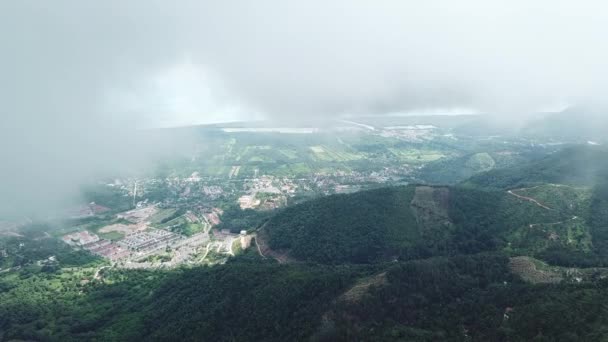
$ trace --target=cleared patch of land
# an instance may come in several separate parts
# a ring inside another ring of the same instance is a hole
[[[118,224],[114,224],[106,226],[100,229],[99,230],[100,233],[104,233],[117,232],[124,234],[129,234],[139,230],[142,230],[148,228],[145,226],[132,224],[128,225],[120,223],[116,223]]]
[[[358,301],[369,291],[372,286],[377,287],[387,284],[387,279],[386,272],[382,272],[382,273],[372,276],[361,279],[351,288],[343,294],[340,298],[345,301],[354,302]]]
[[[510,258],[509,267],[513,273],[519,276],[524,280],[533,283],[552,283],[565,282],[576,283],[593,281],[597,281],[608,277],[608,268],[596,267],[583,268],[551,266],[540,260],[526,256],[519,256]]]
[[[269,245],[267,241],[266,233],[264,232],[262,228],[255,236],[254,240],[257,246],[258,251],[261,256],[265,258],[268,257],[274,259],[282,264],[285,263],[293,262],[296,260],[289,256],[287,251],[272,250]]]
[[[410,206],[419,226],[420,227],[425,230],[440,226],[449,227],[451,224],[448,215],[448,208],[449,192],[448,188],[443,187],[417,186],[413,197],[410,203]]]
[[[524,280],[533,283],[560,283],[563,279],[560,273],[545,263],[530,257],[524,256],[510,258],[509,267],[513,273],[519,276]]]

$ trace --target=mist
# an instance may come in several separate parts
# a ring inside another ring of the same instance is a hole
[[[602,113],[608,102],[602,91],[608,86],[606,60],[607,6],[601,1],[517,1],[499,2],[475,1],[378,2],[348,1],[263,1],[216,2],[198,1],[63,1],[43,2],[27,1],[4,1],[0,5],[0,143],[0,212],[14,213],[23,208],[45,208],[76,194],[79,186],[109,173],[149,167],[168,153],[173,142],[143,138],[134,132],[152,128],[255,119],[291,120],[405,112],[463,109],[492,115],[503,121],[514,123],[527,118],[526,113],[571,106],[586,106]]]

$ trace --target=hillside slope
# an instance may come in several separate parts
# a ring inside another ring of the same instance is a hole
[[[285,209],[269,220],[263,229],[271,248],[285,252],[297,260],[334,264],[339,263],[364,263],[395,260],[407,260],[442,255],[468,254],[507,248],[517,254],[536,253],[556,244],[546,243],[540,248],[534,249],[521,241],[521,235],[516,233],[532,224],[564,221],[571,217],[572,211],[548,210],[530,201],[521,199],[505,191],[487,191],[464,187],[434,187],[413,185],[409,186],[379,189],[352,194],[331,196],[307,202]],[[547,236],[538,236],[535,240],[547,241]],[[585,208],[589,205],[582,203]]]
[[[602,146],[581,145],[566,148],[537,160],[511,167],[491,170],[474,176],[467,180],[462,184],[484,188],[506,189],[526,187],[544,183],[550,183],[589,186],[608,180],[608,149]]]
[[[19,277],[0,277],[0,339],[5,340],[75,341],[199,341],[203,340],[220,341],[481,341],[568,340],[601,340],[608,336],[608,311],[605,304],[608,299],[608,282],[602,280],[540,284],[526,282],[511,273],[509,258],[501,254],[482,254],[363,266],[303,264],[281,265],[249,257],[233,259],[226,265],[169,271],[136,271],[106,270],[102,279],[78,286],[80,279],[67,278],[70,285],[57,292],[56,280],[69,274],[69,269],[38,273],[21,273]]]
[[[490,151],[468,154],[454,158],[444,158],[426,165],[416,172],[416,177],[422,181],[431,184],[450,185],[458,183],[467,179],[477,174],[491,170],[503,168],[528,162],[538,156],[533,152],[520,153],[516,153],[509,151]]]
[[[575,107],[569,108],[561,112],[550,114],[527,123],[520,131],[519,134],[535,139],[551,139],[559,141],[584,142],[590,140],[598,142],[606,142],[606,138],[605,129],[608,125],[605,112],[594,110],[590,108]]]

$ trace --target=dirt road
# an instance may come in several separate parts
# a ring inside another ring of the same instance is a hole
[[[98,269],[97,270],[94,276],[94,279],[98,279],[102,278],[100,276],[101,269],[102,270],[106,268],[110,268],[112,266],[103,266]]]
[[[533,203],[540,207],[545,209],[548,210],[553,210],[553,209],[541,203],[535,199],[530,197],[520,195],[515,193],[511,190],[508,190],[507,192],[512,195],[520,199],[528,201]]]

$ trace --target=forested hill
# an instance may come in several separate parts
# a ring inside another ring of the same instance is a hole
[[[331,266],[298,263],[285,265],[255,259],[255,255],[236,258],[226,265],[169,271],[106,270],[100,279],[82,285],[79,278],[72,279],[70,268],[7,278],[0,285],[0,340],[72,341],[529,341],[599,341],[608,336],[608,311],[605,304],[608,299],[608,284],[605,280],[577,283],[531,284],[511,273],[508,257],[495,253],[360,266],[345,265]],[[62,286],[57,288],[57,279],[63,279]]]
[[[518,188],[546,183],[552,183],[591,186],[608,181],[608,149],[602,146],[580,145],[565,148],[555,153],[546,156],[538,160],[534,160],[520,165],[499,169],[494,169],[474,176],[463,183],[466,185],[486,188],[505,189]]]
[[[489,190],[468,186],[451,187],[414,185],[376,189],[352,194],[330,196],[303,203],[284,209],[266,223],[259,235],[271,249],[299,261],[308,261],[326,264],[357,263],[370,263],[397,260],[401,261],[440,256],[448,256],[493,251],[504,251],[514,256],[529,256],[563,266],[608,266],[608,186],[578,187],[560,184],[543,184],[532,187],[509,190]]]
[[[272,249],[285,251],[292,257],[298,260],[335,264],[347,262],[354,263],[365,263],[396,260],[408,260],[441,255],[468,254],[501,249],[508,245],[517,229],[536,222],[556,222],[563,218],[561,213],[547,210],[502,191],[488,191],[459,187],[435,187],[411,185],[399,187],[385,188],[345,195],[329,196],[290,207],[277,214],[263,227],[262,236],[266,236]]]

